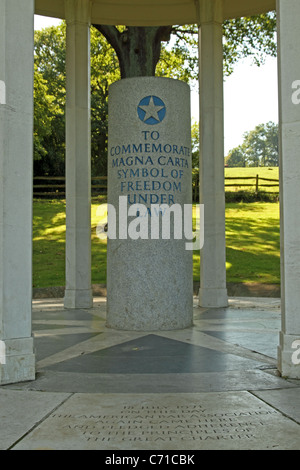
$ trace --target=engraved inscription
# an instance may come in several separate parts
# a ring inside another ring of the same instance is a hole
[[[54,413],[50,418],[61,419],[64,423],[62,427],[65,433],[69,432],[83,437],[86,441],[95,442],[113,442],[116,438],[120,441],[151,442],[206,441],[212,441],[246,439],[254,439],[259,428],[266,425],[265,419],[267,415],[278,414],[273,410],[258,409],[254,411],[234,411],[214,412],[206,409],[198,404],[177,406],[160,406],[126,405],[111,414],[107,412],[90,414],[64,414]]]

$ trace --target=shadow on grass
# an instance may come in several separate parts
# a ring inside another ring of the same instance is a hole
[[[65,234],[66,228],[65,201],[39,201],[34,201],[33,224],[33,287],[52,287],[65,285]],[[92,283],[97,284],[106,284],[106,241],[100,241],[96,235],[96,225],[92,225]]]
[[[64,285],[65,281],[65,201],[45,201],[35,200],[33,206],[33,287],[48,287]]]
[[[227,282],[240,282],[280,283],[280,244],[279,217],[276,204],[228,204],[226,208]],[[39,287],[65,286],[65,201],[34,201],[33,236],[33,287]],[[92,232],[92,284],[106,284],[106,241],[102,241],[97,238],[95,221],[93,221]],[[199,281],[200,263],[200,253],[195,250],[194,255],[193,277],[195,281]]]
[[[274,208],[271,216],[272,206],[242,204],[228,209],[235,209],[227,214],[226,223],[226,238],[227,282],[255,282],[280,284],[280,230],[279,215]]]

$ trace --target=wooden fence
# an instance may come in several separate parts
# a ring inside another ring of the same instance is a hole
[[[225,177],[225,188],[230,187],[248,187],[255,188],[255,192],[259,192],[260,188],[271,188],[278,187],[278,192],[279,190],[279,180],[277,179],[273,179],[261,177],[257,174],[256,176],[250,177]],[[248,181],[252,180],[252,183],[228,183],[227,185],[227,181],[233,181],[236,180],[240,180],[238,181],[244,180]]]
[[[33,180],[33,196],[36,198],[65,198],[65,177],[35,177]],[[107,176],[101,177],[92,177],[91,186],[92,191],[92,195],[106,194],[107,190]]]
[[[274,191],[279,193],[279,180],[277,179],[266,178],[262,177],[258,175],[244,177],[240,176],[236,177],[225,177],[225,191],[248,190],[254,190],[256,194],[261,191],[270,192],[270,188],[278,188],[278,191]],[[198,200],[199,196],[199,176],[197,176],[196,179],[194,174],[193,181],[193,199],[194,201]]]
[[[239,189],[248,189],[252,188],[257,193],[262,190],[268,192],[269,189],[277,187],[279,193],[279,180],[261,177],[258,175],[253,176],[241,177],[225,177],[225,191],[230,188]],[[65,197],[65,177],[34,177],[33,194],[35,198],[52,198],[54,197],[61,198]],[[91,186],[93,196],[104,194],[107,192],[107,177],[102,176],[100,177],[92,177]],[[193,199],[197,201],[199,193],[199,177],[194,175],[193,180]]]

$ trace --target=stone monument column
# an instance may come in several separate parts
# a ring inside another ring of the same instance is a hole
[[[200,279],[199,304],[203,307],[227,307],[228,301],[226,283],[225,217],[224,159],[223,73],[223,60],[222,31],[223,15],[222,0],[201,0],[198,6],[199,22],[199,82],[200,104],[200,204],[204,205],[205,214],[204,235],[204,245],[201,251],[200,260]]]
[[[109,105],[108,180],[108,202],[111,206],[108,220],[107,300],[107,325],[117,329],[140,330],[168,330],[189,327],[192,323],[193,280],[192,275],[192,251],[187,251],[183,231],[184,205],[190,205],[192,200],[190,91],[187,84],[176,80],[154,77],[139,77],[116,82],[110,87]],[[136,204],[141,204],[139,212],[133,210]],[[168,222],[170,218],[170,234],[168,234]],[[116,235],[113,239],[115,225],[117,225]]]
[[[300,146],[300,59],[299,46],[300,33],[299,29],[300,7],[300,2],[296,0],[277,1],[278,23],[278,37],[279,59],[278,63],[279,75],[279,111],[280,133],[280,192],[281,214],[281,300],[282,326],[280,336],[280,345],[278,349],[279,357],[279,369],[282,375],[292,378],[300,379],[300,244],[300,156],[299,152]]]
[[[32,307],[32,197],[33,163],[33,62],[34,0],[0,0],[0,200],[0,384],[5,384],[35,379],[35,360],[31,325]]]
[[[67,83],[66,88],[66,220],[66,286],[64,303],[66,308],[91,308],[93,304],[91,281],[91,138],[90,115],[90,34],[91,0],[65,0],[67,29],[66,66]]]

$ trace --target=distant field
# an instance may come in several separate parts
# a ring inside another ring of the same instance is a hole
[[[248,167],[246,168],[225,168],[225,178],[232,177],[241,179],[231,181],[226,179],[225,184],[249,184],[253,185],[253,188],[249,187],[226,187],[226,191],[237,191],[242,189],[247,190],[255,189],[255,182],[256,175],[259,175],[259,178],[263,178],[279,180],[279,167]],[[260,180],[259,183],[259,190],[263,191],[274,192],[279,192],[279,187],[276,182],[271,182]],[[274,184],[277,186],[271,187],[266,187],[260,186],[263,184],[270,185]],[[253,177],[253,180],[242,180],[246,177]]]
[[[267,178],[273,178],[278,179],[279,177],[279,168],[277,167],[248,167],[244,168],[225,168],[225,177],[228,176],[237,177],[242,176],[240,177],[247,176],[256,176],[256,174],[259,174],[259,176]]]

